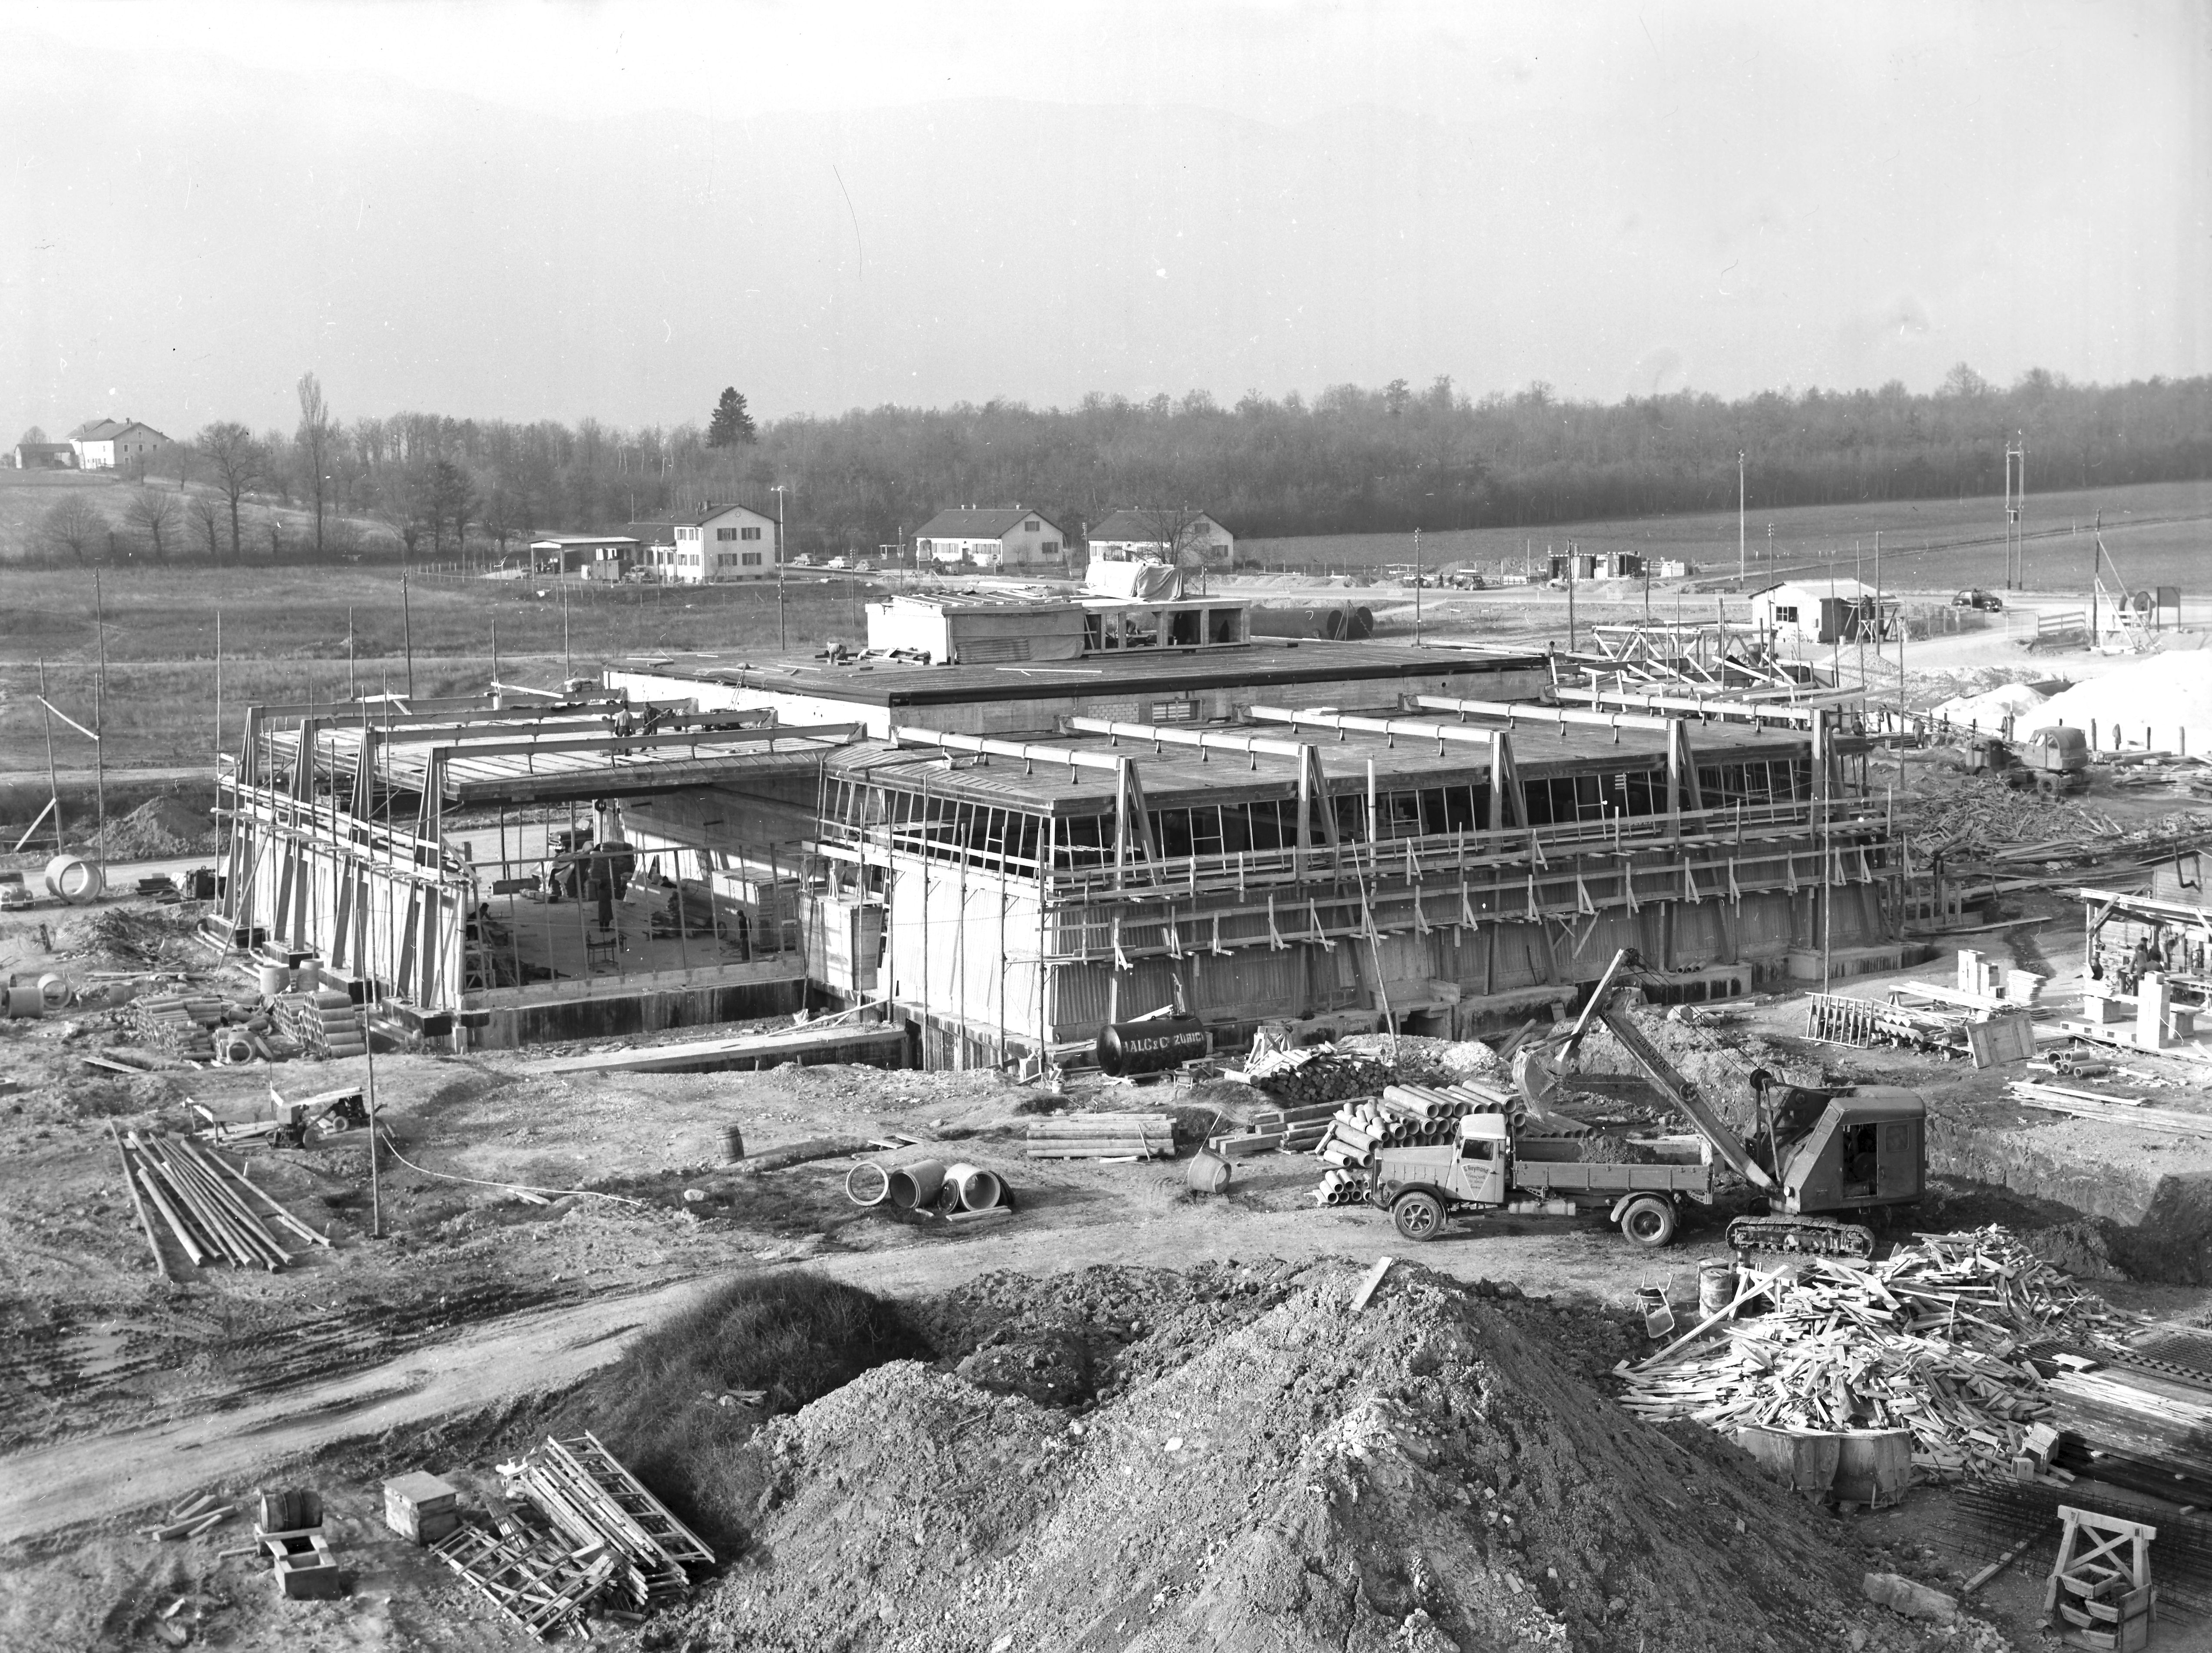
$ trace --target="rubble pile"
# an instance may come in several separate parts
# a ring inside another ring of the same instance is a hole
[[[1663,1353],[1625,1375],[1624,1407],[1647,1419],[1689,1419],[1724,1432],[1751,1427],[1832,1431],[1903,1428],[1912,1435],[1912,1464],[1931,1480],[2008,1473],[2030,1425],[2049,1410],[2038,1370],[2023,1352],[2032,1344],[2060,1336],[2089,1343],[2109,1338],[2120,1322],[2002,1229],[1992,1227],[1967,1233],[1926,1237],[1883,1262],[1863,1266],[1829,1258],[1811,1259],[1765,1294],[1771,1311],[1730,1323],[1718,1346],[1670,1361]]]

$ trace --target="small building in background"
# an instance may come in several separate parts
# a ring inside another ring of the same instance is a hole
[[[1064,567],[1066,538],[1060,528],[1041,513],[1017,504],[1005,507],[951,508],[941,511],[920,527],[915,538],[917,562],[950,567],[963,564],[998,572],[1046,571]]]
[[[708,503],[696,514],[677,518],[669,526],[670,541],[663,549],[671,560],[654,570],[656,576],[674,583],[702,584],[777,578],[782,564],[782,550],[775,518],[742,505]]]
[[[556,535],[532,541],[530,547],[534,568],[540,572],[616,580],[635,564],[639,542],[627,536],[585,536]]]
[[[76,464],[76,448],[67,441],[60,443],[18,443],[12,451],[12,462],[15,468],[23,471],[38,470],[67,470],[75,468]]]
[[[1642,577],[1645,571],[1645,560],[1642,554],[1629,551],[1588,552],[1577,549],[1565,552],[1552,551],[1549,557],[1550,578],[1584,580]]]
[[[1212,569],[1234,567],[1236,537],[1206,513],[1122,507],[1115,510],[1088,532],[1087,544],[1093,561],[1118,562],[1152,558],[1164,562],[1181,562]]]
[[[137,421],[102,419],[88,422],[71,433],[67,444],[75,454],[76,467],[82,471],[125,470],[140,472],[175,445],[166,435]]]
[[[1754,626],[1771,631],[1778,641],[1823,645],[1860,641],[1881,642],[1893,635],[1891,624],[1898,608],[1896,599],[1884,599],[1852,577],[1787,581],[1754,592],[1749,598]]]

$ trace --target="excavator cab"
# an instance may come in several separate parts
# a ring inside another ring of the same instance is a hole
[[[1917,1093],[1898,1087],[1868,1085],[1833,1097],[1810,1131],[1784,1152],[1779,1189],[1771,1202],[1776,1209],[1788,1213],[1853,1212],[1917,1202],[1923,1193],[1925,1104]]]

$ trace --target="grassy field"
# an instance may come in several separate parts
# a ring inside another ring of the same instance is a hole
[[[108,665],[105,730],[107,763],[117,767],[199,763],[215,750],[216,618],[221,614],[225,715],[251,701],[295,702],[407,685],[407,645],[411,635],[414,690],[423,696],[482,691],[490,677],[495,626],[502,678],[546,688],[617,659],[697,649],[777,648],[778,608],[775,587],[570,586],[566,615],[556,589],[532,582],[414,579],[404,612],[396,570],[351,566],[340,570],[143,568],[106,572],[101,577]],[[94,580],[89,570],[21,569],[0,572],[9,601],[0,605],[0,772],[44,767],[42,721],[34,697],[41,659],[54,704],[90,725],[97,669]],[[783,627],[792,649],[818,650],[831,640],[857,643],[863,632],[850,586],[793,580],[786,588]],[[58,758],[65,767],[89,764],[90,744],[58,728]]]
[[[41,520],[63,499],[76,495],[104,517],[123,546],[136,547],[141,537],[128,521],[127,512],[137,487],[111,473],[0,470],[0,580],[12,580],[16,574],[6,563],[46,550],[40,544]],[[290,556],[313,543],[312,512],[250,495],[241,502],[240,522],[241,557],[247,563],[270,561],[270,525],[274,523]],[[205,564],[204,539],[188,512],[192,501],[221,499],[208,485],[200,483],[179,497],[172,520],[162,532],[167,559]],[[154,477],[148,485],[162,493],[179,495],[179,485],[173,477]],[[357,536],[389,532],[365,519],[352,524]],[[223,556],[228,556],[228,506],[221,505]],[[142,552],[133,561],[146,561]]]
[[[1863,564],[1870,584],[1875,535],[1882,533],[1884,582],[1930,588],[2002,583],[2004,523],[2001,498],[1980,497],[1748,510],[1747,550],[1755,583],[1768,565],[1768,525],[1772,524],[1773,564],[1782,569]],[[2212,481],[2030,495],[2025,514],[2027,586],[2032,589],[2068,590],[2087,580],[2093,518],[2103,512],[2106,544],[2130,585],[2203,583],[2200,571],[2212,546]],[[1529,546],[1540,564],[1545,550],[1576,539],[1585,550],[1638,550],[1655,556],[1686,558],[1709,575],[1733,575],[1737,564],[1737,516],[1729,511],[1522,529],[1446,531],[1422,535],[1422,561],[1430,567],[1463,562],[1495,571],[1504,561],[1517,571]],[[1238,560],[1340,571],[1412,562],[1412,536],[1391,534],[1243,540]]]

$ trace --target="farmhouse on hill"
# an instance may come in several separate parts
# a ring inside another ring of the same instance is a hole
[[[67,442],[76,457],[76,468],[85,471],[129,469],[138,470],[173,445],[163,434],[137,421],[102,418],[88,422],[71,433]]]
[[[1031,568],[1062,562],[1066,538],[1059,527],[1042,514],[1017,504],[1003,507],[951,508],[940,511],[921,527],[916,535],[917,558],[945,565],[964,562],[998,571]]]

